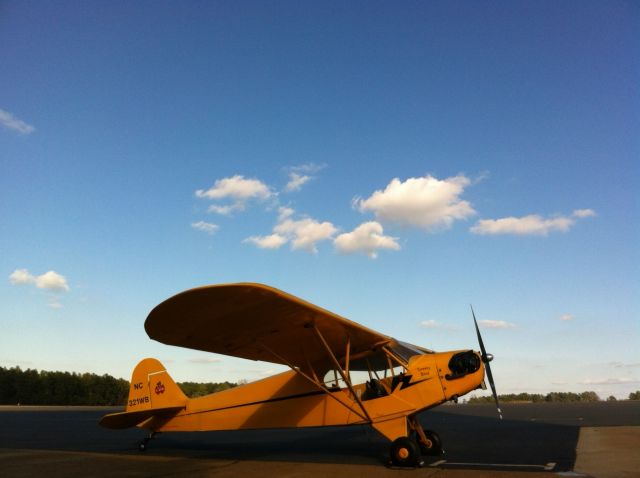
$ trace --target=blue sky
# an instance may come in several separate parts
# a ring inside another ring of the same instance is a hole
[[[500,392],[586,390],[623,397],[640,388],[639,275],[639,159],[640,9],[632,2],[128,2],[2,2],[0,16],[0,365],[102,373],[128,378],[135,363],[147,355],[162,360],[177,381],[253,380],[283,368],[165,346],[149,340],[142,326],[148,312],[166,297],[195,286],[241,281],[260,282],[275,286],[379,331],[438,350],[477,347],[469,310],[471,302],[482,324]]]

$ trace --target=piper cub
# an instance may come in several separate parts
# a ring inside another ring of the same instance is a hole
[[[394,466],[413,467],[423,463],[421,455],[438,455],[443,452],[439,436],[433,431],[423,429],[417,417],[419,413],[484,386],[486,372],[499,410],[499,406],[489,363],[492,357],[486,353],[474,313],[473,317],[481,351],[465,350],[438,352],[396,340],[269,286],[251,283],[206,286],[188,290],[171,297],[154,308],[145,321],[145,329],[150,338],[166,344],[231,356],[286,365],[292,370],[199,398],[187,398],[157,359],[145,358],[134,368],[125,412],[105,415],[100,421],[101,426],[116,429],[137,427],[148,430],[151,434],[138,444],[141,451],[146,450],[150,438],[159,432],[171,432],[310,427],[368,424],[390,441],[390,459]],[[362,383],[357,383],[356,376],[363,377]]]

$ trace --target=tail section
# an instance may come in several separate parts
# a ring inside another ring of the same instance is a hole
[[[186,406],[188,399],[170,376],[163,366],[158,360],[151,358],[145,358],[137,365],[132,374],[130,389],[125,412],[106,415],[101,419],[100,424],[108,428],[126,428],[141,425],[152,417],[167,418],[175,415]]]
[[[126,410],[127,412],[179,406],[183,406],[187,403],[187,398],[167,372],[165,368],[158,360],[151,358],[146,358],[137,365],[132,374],[129,395]]]

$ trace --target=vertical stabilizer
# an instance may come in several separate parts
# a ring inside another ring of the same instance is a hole
[[[126,408],[127,412],[137,411],[180,406],[184,406],[188,400],[182,391],[167,372],[165,368],[158,360],[151,358],[145,358],[135,368],[132,375],[129,395]]]

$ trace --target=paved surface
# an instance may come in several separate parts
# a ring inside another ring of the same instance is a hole
[[[388,443],[368,427],[321,428],[315,429],[163,434],[151,442],[149,451],[144,454],[137,453],[136,444],[145,434],[138,429],[118,431],[103,429],[97,425],[98,418],[114,409],[96,408],[64,408],[0,407],[0,468],[2,476],[102,476],[225,476],[326,476],[369,475],[369,477],[406,475],[407,471],[386,468]],[[603,478],[609,476],[632,477],[640,465],[635,453],[627,452],[633,441],[620,448],[619,456],[611,463],[611,454],[607,454],[606,445],[626,429],[635,437],[640,425],[640,401],[587,404],[508,404],[503,407],[505,419],[498,421],[494,407],[484,405],[443,406],[420,415],[424,427],[439,431],[447,454],[427,463],[426,467],[411,472],[419,476],[436,476],[440,478],[500,476],[549,476],[550,472],[570,472],[576,468],[576,449],[582,446],[579,471]],[[603,465],[603,453],[609,456],[609,470],[619,462],[632,474],[596,475],[597,465]],[[579,440],[581,430],[607,430],[608,438],[597,443]],[[592,461],[582,461],[582,453]]]
[[[638,454],[638,447],[640,443],[640,427],[616,427],[582,428],[577,451],[577,458],[574,469],[578,472],[590,474],[599,478],[630,478],[640,476],[640,460]]]

